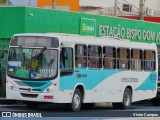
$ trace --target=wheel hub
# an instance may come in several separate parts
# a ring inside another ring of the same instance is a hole
[[[74,96],[73,101],[73,105],[76,110],[79,106],[80,104],[80,98],[78,94],[76,93]]]
[[[125,96],[124,97],[124,101],[127,107],[128,105],[129,107],[130,101],[130,97],[129,92],[126,92]]]

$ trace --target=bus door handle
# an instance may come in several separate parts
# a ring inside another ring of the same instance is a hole
[[[79,70],[75,70],[75,72],[79,72]]]

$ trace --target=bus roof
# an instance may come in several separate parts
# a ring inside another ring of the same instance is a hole
[[[13,36],[37,36],[52,37],[56,37],[58,38],[60,43],[67,43],[82,44],[91,45],[108,46],[112,46],[119,47],[130,48],[141,49],[145,49],[156,50],[157,48],[156,44],[154,43],[150,43],[134,42],[129,41],[131,40],[122,39],[111,37],[103,37],[87,36],[82,36],[73,34],[57,33],[45,33],[47,34],[43,33],[25,33],[23,34],[16,34]]]

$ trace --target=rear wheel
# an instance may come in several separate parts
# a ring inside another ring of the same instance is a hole
[[[130,107],[132,99],[132,94],[130,89],[128,88],[126,88],[124,92],[123,98],[123,102],[121,103],[112,103],[113,107],[117,109],[117,108],[120,109],[125,109]]]
[[[38,108],[39,104],[38,102],[34,102],[29,101],[25,102],[25,103],[29,110],[30,109],[34,109]]]
[[[82,101],[82,95],[80,90],[78,89],[76,89],[73,96],[71,106],[71,110],[74,111],[79,111],[81,107]]]

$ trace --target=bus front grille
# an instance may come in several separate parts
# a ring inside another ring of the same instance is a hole
[[[38,94],[30,94],[22,93],[20,94],[24,97],[37,98],[38,96]]]
[[[28,92],[28,88],[19,88],[19,90],[21,90],[23,92]],[[42,90],[40,89],[32,89],[32,92],[40,92]]]

